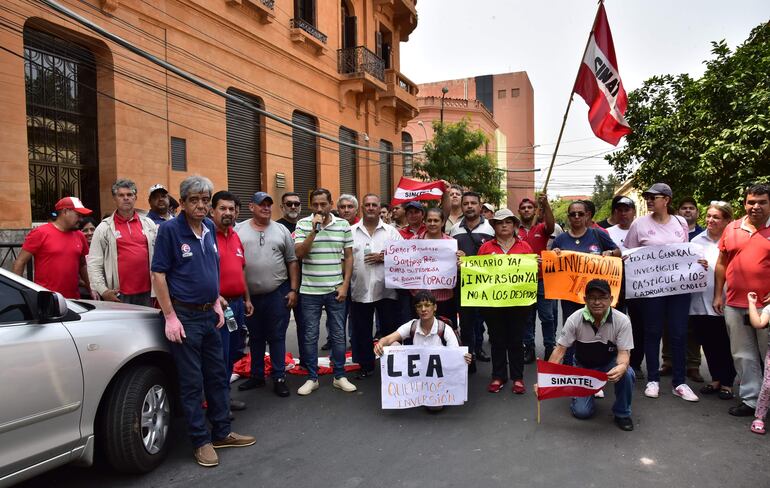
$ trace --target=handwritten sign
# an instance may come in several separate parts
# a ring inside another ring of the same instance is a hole
[[[651,297],[683,294],[703,291],[707,286],[707,271],[696,261],[703,258],[701,246],[689,243],[651,246],[636,248],[629,251],[625,264],[626,298],[634,298]]]
[[[470,256],[461,258],[461,306],[492,307],[525,306],[535,303],[537,298],[537,256],[533,254],[514,254],[510,255],[494,255]]]
[[[402,241],[387,241],[385,245],[384,262],[386,288],[405,289],[445,289],[454,288],[457,280],[457,241],[453,239],[417,239]]]
[[[468,347],[448,347],[390,346],[384,348],[384,354],[381,359],[381,392],[383,409],[402,409],[423,406],[462,405],[467,399],[467,380],[468,368],[463,357],[468,351]]]
[[[616,305],[619,297],[623,273],[623,264],[621,258],[570,251],[562,251],[558,257],[554,251],[541,252],[545,299],[564,299],[579,303],[584,303],[585,284],[593,279],[604,279],[609,283],[613,298],[612,306]]]

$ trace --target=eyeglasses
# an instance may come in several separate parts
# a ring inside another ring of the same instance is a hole
[[[287,207],[297,207],[297,208],[301,206],[301,202],[297,201],[285,201],[283,205]]]
[[[648,201],[653,201],[657,199],[658,198],[664,198],[667,196],[663,195],[647,195],[642,197],[645,199],[643,200]]]
[[[576,218],[585,216],[587,214],[584,212],[569,212],[568,215],[571,218]]]
[[[611,296],[607,295],[602,295],[604,296],[585,296],[585,301],[588,302],[602,302],[607,301],[611,299]]]
[[[264,246],[265,240],[265,235],[264,231],[260,231],[260,239],[259,243],[261,247]]]

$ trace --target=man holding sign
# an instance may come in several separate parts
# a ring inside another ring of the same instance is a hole
[[[631,417],[631,403],[635,379],[633,369],[629,368],[630,351],[634,346],[630,320],[626,315],[610,307],[613,298],[607,280],[595,279],[587,283],[585,290],[585,307],[575,312],[566,319],[555,349],[548,362],[560,364],[568,348],[575,346],[575,358],[579,367],[599,371],[606,372],[608,381],[615,383],[615,402],[612,409],[615,423],[623,431],[632,431],[634,427]],[[589,392],[588,396],[573,398],[570,408],[574,417],[587,420],[595,414],[594,397]]]

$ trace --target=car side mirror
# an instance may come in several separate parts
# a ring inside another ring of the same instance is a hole
[[[63,295],[57,292],[45,291],[40,291],[37,296],[38,316],[41,321],[53,321],[62,319],[67,314],[68,310],[66,300]]]

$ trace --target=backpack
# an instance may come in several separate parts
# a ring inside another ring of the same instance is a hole
[[[455,336],[460,347],[462,343],[459,335],[453,326],[451,321],[443,317],[438,317],[438,328],[437,333],[444,347],[448,345],[444,336],[447,326]],[[410,330],[410,334],[408,338],[403,341],[404,345],[413,345],[413,341],[418,325],[418,319],[413,319]]]

